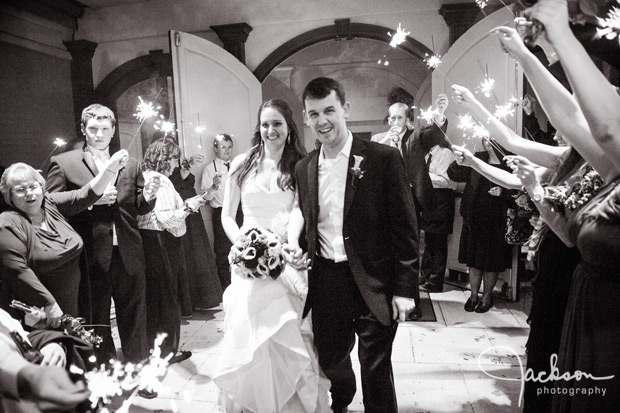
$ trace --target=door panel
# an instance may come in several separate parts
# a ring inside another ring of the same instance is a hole
[[[207,163],[214,159],[213,142],[216,134],[223,132],[234,136],[233,156],[248,151],[256,122],[256,115],[262,100],[261,84],[247,67],[231,54],[219,46],[195,35],[170,30],[170,44],[173,66],[173,73],[175,105],[179,142],[183,155],[189,157],[195,154],[204,154]],[[203,210],[203,220],[212,241],[213,237],[210,208],[206,206]],[[200,187],[201,176],[196,176],[197,191]]]

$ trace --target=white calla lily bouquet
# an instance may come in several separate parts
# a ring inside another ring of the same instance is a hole
[[[243,278],[256,279],[270,277],[275,280],[279,277],[282,272],[284,264],[282,253],[282,243],[279,236],[273,232],[267,229],[257,228],[252,228],[237,239],[231,248],[228,258],[234,272]]]

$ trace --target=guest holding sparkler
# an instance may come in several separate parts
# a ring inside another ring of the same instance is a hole
[[[44,308],[48,323],[54,327],[58,326],[60,317],[65,313],[79,317],[78,300],[81,277],[79,263],[83,245],[82,239],[69,224],[65,217],[80,213],[96,202],[116,175],[127,164],[128,154],[124,150],[116,153],[105,163],[100,172],[80,189],[61,193],[47,193],[45,180],[39,172],[25,163],[15,163],[5,170],[0,180],[0,191],[9,209],[0,215],[0,261],[3,284],[0,297],[0,306],[10,312],[9,304],[14,299],[39,307]]]
[[[463,158],[458,159],[450,166],[447,172],[450,179],[459,182],[467,182],[464,190],[460,208],[460,212],[463,218],[463,224],[459,247],[458,261],[469,266],[469,276],[471,295],[463,308],[468,312],[486,313],[494,305],[492,294],[500,272],[511,266],[511,246],[505,242],[506,213],[509,203],[510,196],[507,190],[495,185],[477,172],[466,167],[457,164]],[[492,145],[488,139],[482,139],[485,151],[476,153],[476,157],[490,164],[509,170],[505,163],[500,160],[498,150]],[[484,280],[483,300],[479,300],[479,290]]]
[[[180,280],[179,291],[182,317],[190,318],[193,310],[202,310],[218,306],[221,302],[223,292],[218,275],[215,259],[207,232],[205,228],[200,209],[194,214],[190,214],[186,220],[187,232],[182,238],[184,243],[185,261],[188,276],[186,281]],[[204,156],[197,154],[188,159],[183,160],[180,167],[176,167],[169,177],[175,188],[183,200],[196,196],[194,173],[201,169],[204,165]]]
[[[175,189],[169,178],[177,164],[180,157],[180,149],[171,137],[163,137],[152,142],[146,150],[141,168],[146,179],[158,178],[161,185],[153,210],[146,214],[138,216],[138,224],[144,245],[147,272],[146,283],[147,334],[149,342],[153,342],[159,332],[164,332],[168,334],[161,346],[163,355],[174,354],[171,363],[181,361],[190,357],[191,353],[187,351],[182,352],[177,356],[180,337],[180,325],[181,315],[178,295],[179,275],[181,271],[185,271],[185,266],[180,264],[185,260],[183,245],[178,238],[186,233],[186,219],[192,212],[196,212],[206,202],[204,198],[197,195],[183,201]]]
[[[117,358],[116,349],[112,338],[110,324],[111,298],[114,299],[118,329],[125,361],[138,362],[149,356],[149,344],[146,339],[145,274],[144,255],[137,220],[138,214],[144,214],[152,210],[159,183],[155,178],[146,183],[134,158],[129,157],[125,166],[116,173],[100,199],[92,208],[77,215],[69,221],[85,242],[82,267],[83,276],[90,282],[90,297],[92,301],[92,323],[99,325],[95,327],[96,334],[103,337],[103,342],[96,352],[99,362],[104,363]],[[52,157],[48,173],[47,186],[50,192],[66,191],[82,187],[100,171],[106,170],[105,164],[111,156],[109,147],[115,130],[116,120],[112,111],[105,106],[94,104],[82,110],[81,129],[85,139],[83,148],[74,150]]]
[[[421,261],[420,284],[420,290],[432,292],[442,292],[446,269],[448,252],[448,237],[452,232],[454,218],[455,202],[454,191],[458,185],[448,177],[447,171],[454,159],[446,133],[448,121],[444,113],[449,104],[448,97],[444,94],[439,94],[435,102],[431,120],[431,124],[416,132],[411,147],[407,164],[408,170],[414,190],[414,197],[417,201],[416,207],[420,205],[420,229],[424,231],[424,253]]]

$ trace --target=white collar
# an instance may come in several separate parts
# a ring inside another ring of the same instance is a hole
[[[343,147],[339,152],[334,159],[335,159],[342,155],[343,156],[347,159],[349,159],[352,146],[353,136],[351,132],[347,130],[348,136],[347,141],[346,141],[344,146]],[[323,145],[321,145],[319,156],[319,165],[322,165],[326,160],[325,158]]]
[[[99,150],[91,146],[87,145],[87,147],[88,151],[92,154],[94,158],[99,160],[106,161],[110,158],[109,150],[109,146],[103,150]]]

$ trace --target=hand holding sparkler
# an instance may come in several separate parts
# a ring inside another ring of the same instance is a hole
[[[40,411],[65,411],[73,408],[82,402],[88,399],[90,393],[83,381],[72,382],[65,369],[55,366],[42,366],[34,364],[28,364],[19,371],[18,376],[18,382],[27,383],[26,393],[23,398],[33,401]]]
[[[521,180],[522,184],[526,189],[530,188],[534,188],[538,184],[538,180],[535,171],[537,166],[526,158],[522,156],[514,155],[508,155],[504,157],[507,165],[512,169],[513,173]]]
[[[569,21],[568,4],[567,0],[540,0],[534,5],[524,11],[525,16],[531,23],[531,29],[527,35],[523,38],[526,45],[534,45],[538,36],[542,34],[547,39],[552,46],[572,36],[572,32],[569,25]],[[534,42],[529,43],[530,39]]]
[[[456,159],[458,165],[466,166],[469,167],[473,167],[475,163],[475,157],[472,152],[463,146],[453,145],[452,144],[451,148],[454,155]]]
[[[463,86],[458,85],[454,83],[451,87],[451,93],[452,99],[455,103],[460,105],[467,106],[476,102],[477,100],[469,89]]]

